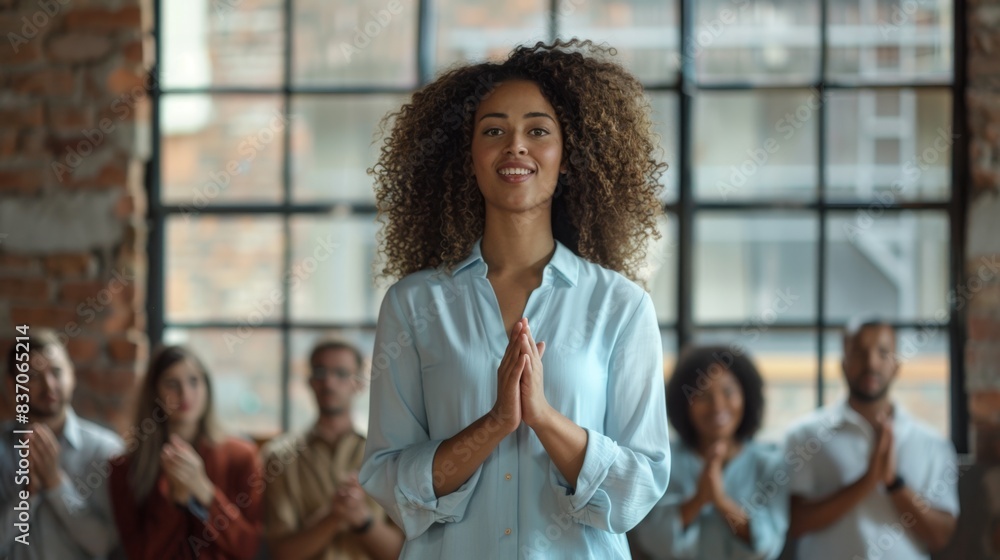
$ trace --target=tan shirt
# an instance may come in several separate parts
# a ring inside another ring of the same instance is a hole
[[[341,481],[360,470],[365,446],[365,438],[352,432],[344,436],[334,445],[330,445],[310,431],[304,434],[285,435],[271,441],[262,450],[265,463],[265,536],[270,539],[303,530],[306,522],[314,518],[318,511],[327,509]],[[368,560],[356,536],[343,532],[331,540],[331,544],[313,560]],[[384,512],[371,497],[366,496],[368,506],[376,519],[386,519]]]

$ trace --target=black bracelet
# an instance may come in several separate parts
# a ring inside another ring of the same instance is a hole
[[[890,484],[886,486],[886,490],[890,493],[892,493],[903,488],[905,484],[903,477],[897,474],[894,479]]]
[[[363,534],[370,530],[374,522],[373,516],[369,516],[360,526],[356,527],[351,527],[350,529],[353,534]]]

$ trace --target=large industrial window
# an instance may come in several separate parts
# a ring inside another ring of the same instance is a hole
[[[370,353],[381,291],[371,283],[375,243],[374,198],[366,170],[377,157],[373,137],[379,119],[443,68],[465,60],[504,56],[515,44],[577,36],[612,45],[619,60],[643,80],[654,109],[666,162],[663,238],[651,253],[647,271],[662,327],[667,372],[685,343],[720,343],[752,354],[768,380],[764,437],[778,437],[789,421],[843,396],[838,328],[854,315],[881,315],[900,327],[899,352],[904,361],[895,392],[902,403],[965,449],[961,385],[961,329],[955,326],[956,299],[948,294],[960,277],[961,237],[954,226],[963,186],[951,156],[960,138],[952,120],[962,102],[955,64],[956,15],[950,1],[654,0],[422,0],[174,0],[158,3],[154,159],[151,166],[152,262],[149,311],[152,340],[187,343],[204,356],[217,380],[217,403],[230,426],[259,433],[302,428],[315,414],[303,377],[306,350],[317,337],[333,333],[353,339]]]

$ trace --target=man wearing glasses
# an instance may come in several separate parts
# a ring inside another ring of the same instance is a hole
[[[362,387],[363,358],[359,350],[348,342],[330,340],[319,343],[311,350],[309,384],[316,400],[319,417],[309,432],[281,437],[264,447],[265,470],[265,534],[273,557],[285,560],[303,559],[348,560],[398,558],[403,542],[403,535],[387,518],[379,506],[364,493],[357,479],[364,452],[365,439],[353,430],[350,411],[353,398]]]

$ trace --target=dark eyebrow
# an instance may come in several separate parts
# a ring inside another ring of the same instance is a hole
[[[529,112],[524,115],[524,118],[529,118],[544,117],[549,119],[555,122],[555,119],[548,114],[543,112]],[[489,113],[484,115],[478,120],[482,121],[484,119],[489,117],[507,119],[508,115],[504,113]]]

